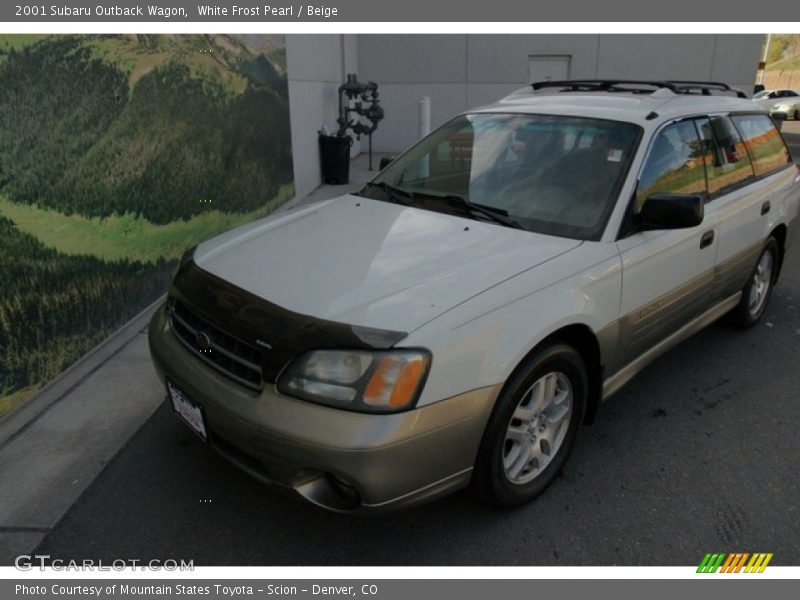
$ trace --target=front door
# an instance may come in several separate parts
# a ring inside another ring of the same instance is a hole
[[[707,205],[702,224],[693,228],[656,231],[635,231],[617,242],[623,264],[623,286],[621,299],[619,367],[623,366],[652,347],[709,307],[714,283],[715,256],[718,244],[717,219],[713,205]],[[656,193],[689,194],[705,194],[706,186],[702,151],[696,128],[692,121],[682,121],[668,126],[659,133],[653,142],[639,180],[632,209],[637,215],[649,195]]]

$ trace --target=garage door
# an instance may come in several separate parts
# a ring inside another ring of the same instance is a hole
[[[528,66],[528,82],[554,80],[560,80],[569,79],[571,55],[529,55]]]

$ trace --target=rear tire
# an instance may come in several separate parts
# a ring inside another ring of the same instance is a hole
[[[762,316],[770,300],[778,272],[780,256],[778,244],[774,237],[770,236],[746,285],[742,290],[742,296],[739,303],[729,314],[729,322],[734,326],[745,330],[756,325]]]
[[[483,501],[497,507],[510,508],[527,503],[543,492],[563,467],[572,450],[586,407],[588,391],[588,377],[582,357],[570,346],[561,343],[543,347],[527,359],[508,380],[497,402],[487,425],[478,454],[473,475],[473,483]]]

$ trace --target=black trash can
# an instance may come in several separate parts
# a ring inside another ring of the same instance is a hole
[[[334,184],[345,184],[349,182],[350,149],[353,140],[350,136],[320,135],[319,140],[322,176],[325,183]]]

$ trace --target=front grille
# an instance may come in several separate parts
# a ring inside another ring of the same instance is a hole
[[[263,364],[261,352],[258,348],[231,336],[201,318],[181,303],[176,301],[170,313],[170,325],[177,338],[196,356],[225,375],[250,389],[259,390],[263,387],[261,365]]]

